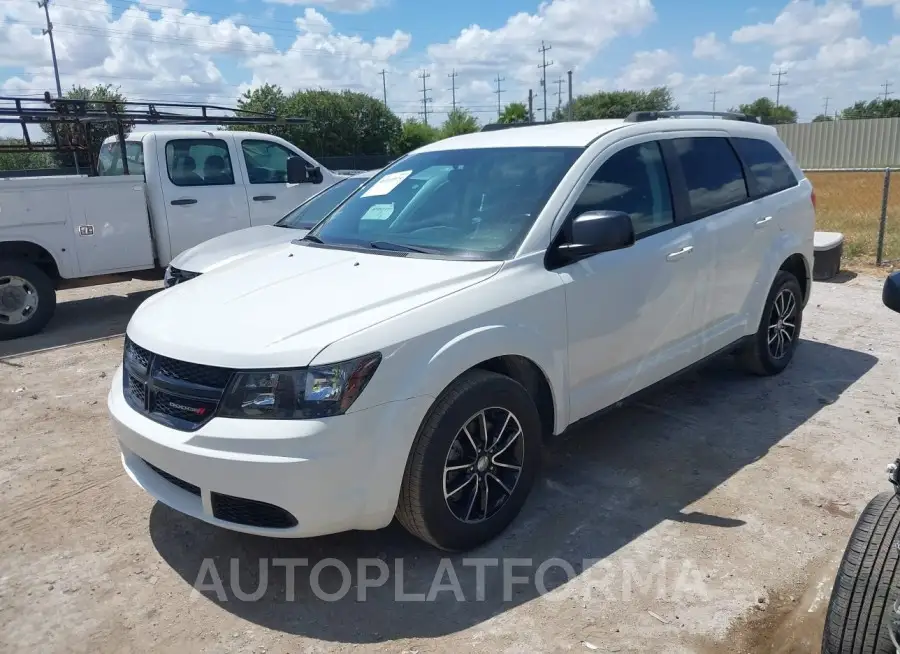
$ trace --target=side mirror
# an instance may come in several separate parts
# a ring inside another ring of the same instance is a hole
[[[883,304],[893,311],[900,313],[900,270],[888,276],[884,283],[882,296]]]
[[[573,221],[570,228],[571,238],[556,247],[557,256],[567,264],[601,253],[630,247],[636,240],[630,215],[617,211],[590,211],[577,216]]]
[[[306,161],[301,157],[290,157],[287,161],[287,182],[290,184],[301,184],[305,183],[318,184],[322,183],[324,177],[319,166],[309,166]]]

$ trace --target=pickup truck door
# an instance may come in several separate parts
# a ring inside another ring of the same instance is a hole
[[[287,184],[287,161],[290,157],[299,156],[307,160],[309,166],[318,165],[299,152],[294,151],[275,141],[259,138],[235,137],[236,146],[240,153],[240,164],[246,180],[246,190],[252,226],[273,224],[312,196],[333,183],[330,173],[324,170],[322,183]]]
[[[191,247],[216,236],[251,226],[245,187],[235,173],[237,156],[233,137],[228,134],[219,135],[210,133],[207,137],[173,138],[159,144],[157,150],[172,258]]]

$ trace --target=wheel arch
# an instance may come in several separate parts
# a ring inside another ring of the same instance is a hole
[[[0,260],[19,260],[34,264],[47,274],[55,283],[61,279],[60,268],[56,259],[48,248],[33,241],[25,240],[9,240],[0,242]]]

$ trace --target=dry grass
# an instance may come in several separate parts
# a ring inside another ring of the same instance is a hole
[[[816,191],[817,205],[817,231],[836,231],[844,234],[844,257],[845,267],[856,268],[872,267],[876,259],[877,240],[883,193],[884,172],[824,172],[806,173]],[[900,259],[900,172],[892,175],[889,197],[884,254],[885,261]]]

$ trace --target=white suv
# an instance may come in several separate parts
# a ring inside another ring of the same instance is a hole
[[[395,515],[413,534],[444,550],[467,550],[496,536],[517,516],[536,479],[544,442],[569,426],[719,353],[735,352],[752,373],[776,375],[789,364],[800,334],[801,314],[810,294],[815,213],[813,189],[773,129],[735,114],[699,117],[679,112],[606,120],[517,127],[445,139],[404,156],[363,185],[300,240],[270,247],[157,295],[140,306],[128,326],[123,365],[113,379],[108,404],[128,475],[153,496],[179,511],[225,528],[268,536],[299,537],[386,526]]]

